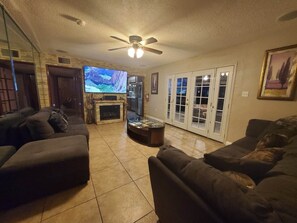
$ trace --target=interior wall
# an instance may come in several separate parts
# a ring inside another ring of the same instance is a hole
[[[152,73],[159,72],[159,91],[158,95],[154,95],[150,94],[149,102],[145,104],[145,114],[164,120],[165,116],[166,78],[170,75],[185,72],[201,70],[230,65],[237,65],[234,86],[231,103],[229,122],[227,133],[227,141],[232,142],[244,136],[246,127],[249,119],[255,118],[262,119],[275,120],[282,117],[290,115],[297,114],[296,94],[295,101],[261,100],[257,99],[257,95],[262,65],[265,51],[271,49],[290,45],[297,44],[297,29],[293,30],[290,29],[286,32],[269,34],[254,41],[200,56],[158,67],[148,70],[147,75],[146,87],[147,91],[144,93],[150,93],[150,79]],[[241,97],[242,91],[248,91],[249,97]]]
[[[45,107],[50,106],[50,100],[48,82],[46,65],[52,65],[57,66],[77,68],[82,69],[84,65],[114,69],[123,70],[127,71],[129,75],[138,75],[145,76],[145,73],[141,70],[109,63],[102,61],[98,61],[67,56],[63,55],[59,55],[60,57],[70,58],[71,64],[67,65],[68,64],[59,64],[58,62],[58,55],[55,54],[41,53],[40,58],[40,67],[39,65],[40,72],[37,73],[37,84],[39,91],[40,103],[41,107]],[[94,98],[101,98],[104,94],[97,93],[92,94]],[[86,98],[89,94],[84,92],[84,86],[82,86],[83,92],[83,97],[85,103]],[[126,95],[118,94],[118,98],[123,97],[126,101]],[[83,85],[85,80],[82,80]],[[85,115],[86,113],[86,107],[85,109]],[[82,74],[82,79],[84,78]]]

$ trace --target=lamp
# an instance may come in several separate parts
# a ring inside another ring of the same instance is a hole
[[[134,58],[141,58],[143,56],[144,52],[142,48],[138,48],[140,47],[136,44],[132,44],[134,45],[128,49],[128,53],[129,57]]]

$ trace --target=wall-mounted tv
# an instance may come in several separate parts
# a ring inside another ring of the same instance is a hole
[[[126,94],[127,78],[127,72],[125,71],[114,70],[89,66],[84,66],[84,76],[85,92],[88,93],[111,93]]]

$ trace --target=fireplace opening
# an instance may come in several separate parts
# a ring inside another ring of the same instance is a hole
[[[103,120],[120,119],[120,105],[100,105],[99,108],[100,118],[101,122]]]

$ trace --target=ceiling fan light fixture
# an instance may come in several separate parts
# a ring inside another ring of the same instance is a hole
[[[132,47],[131,46],[128,50],[128,56],[132,58],[134,58],[135,53],[135,49]]]
[[[142,48],[138,48],[136,51],[136,56],[137,58],[141,58],[143,56],[144,52]]]
[[[140,58],[142,57],[144,53],[143,49],[134,47],[135,46],[133,46],[129,48],[128,51],[128,56],[132,58]]]

